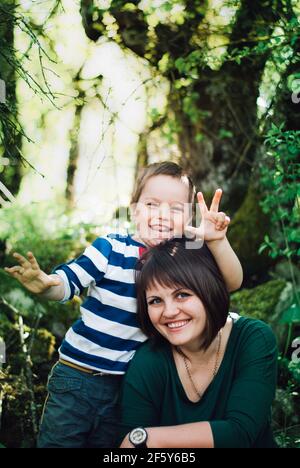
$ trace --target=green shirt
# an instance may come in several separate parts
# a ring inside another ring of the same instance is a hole
[[[237,316],[233,314],[233,325],[223,360],[215,377],[199,402],[190,402],[180,381],[170,345],[168,342],[154,346],[150,340],[142,345],[136,353],[125,376],[121,398],[122,414],[120,428],[120,441],[135,427],[150,427],[165,426],[204,421],[210,421],[215,447],[232,447],[236,448],[259,447],[276,447],[270,427],[270,410],[275,393],[277,373],[277,344],[271,328],[261,321]]]

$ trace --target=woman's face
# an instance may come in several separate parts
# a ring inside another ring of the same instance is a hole
[[[206,324],[206,312],[202,302],[194,292],[186,288],[177,286],[170,288],[154,283],[146,292],[146,298],[148,306],[148,311],[150,319],[153,325],[161,335],[167,339],[173,346],[187,346],[195,351],[200,348],[201,340]]]

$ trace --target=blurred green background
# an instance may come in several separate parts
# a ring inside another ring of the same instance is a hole
[[[56,265],[78,255],[95,236],[120,228],[126,230],[131,226],[124,216],[138,169],[145,164],[166,160],[176,161],[191,172],[199,190],[209,199],[216,188],[223,187],[222,209],[232,218],[228,236],[243,265],[245,278],[242,289],[232,295],[232,310],[267,321],[276,333],[280,350],[278,388],[273,408],[273,428],[280,447],[300,447],[300,321],[299,282],[300,231],[299,227],[300,81],[300,5],[298,1],[278,0],[145,0],[128,2],[123,0],[1,0],[0,10],[0,340],[6,344],[7,362],[0,369],[0,444],[9,447],[34,447],[44,399],[47,375],[57,356],[57,349],[67,329],[78,315],[81,298],[64,305],[41,301],[24,290],[4,272],[3,267],[13,265],[12,252],[32,250],[47,273]]]

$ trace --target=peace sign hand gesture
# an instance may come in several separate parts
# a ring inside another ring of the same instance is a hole
[[[220,240],[224,239],[226,235],[227,229],[230,222],[230,218],[224,213],[218,211],[220,202],[222,195],[222,189],[217,189],[215,193],[209,211],[201,191],[197,193],[198,204],[200,209],[201,217],[201,222],[199,227],[186,226],[185,231],[188,235],[190,233],[198,239],[201,239],[207,242],[211,241]]]

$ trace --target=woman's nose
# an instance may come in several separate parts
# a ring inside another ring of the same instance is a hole
[[[178,315],[179,311],[177,304],[172,301],[173,302],[165,302],[163,312],[163,316],[166,318],[172,318]]]

